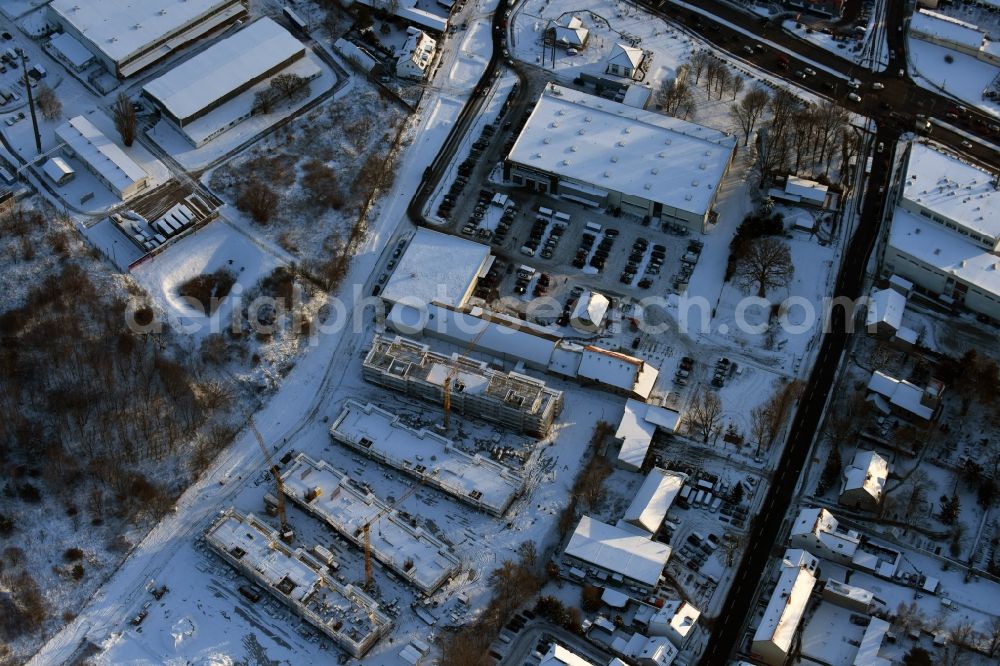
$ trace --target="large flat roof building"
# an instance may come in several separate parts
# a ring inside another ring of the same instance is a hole
[[[624,521],[641,528],[651,534],[656,534],[664,520],[669,509],[688,477],[685,473],[676,472],[654,467],[649,473],[639,489],[635,497],[623,517]]]
[[[64,149],[81,161],[88,170],[121,199],[126,199],[147,188],[149,184],[149,174],[118,145],[101,132],[91,121],[83,115],[73,117],[56,130],[56,135],[64,145]]]
[[[165,117],[179,128],[201,118],[262,80],[278,73],[305,56],[305,46],[284,28],[269,17],[263,17],[228,37],[219,41],[145,85],[142,93],[155,103]]]
[[[431,594],[455,573],[460,562],[447,545],[421,528],[413,526],[382,500],[354,485],[345,473],[332,467],[324,461],[317,461],[300,453],[282,474],[282,484],[285,494],[304,509],[323,521],[359,548],[365,549],[364,526],[379,517],[377,527],[369,530],[369,540],[372,556],[397,575],[425,594]]]
[[[894,211],[881,268],[885,276],[894,274],[913,282],[918,291],[950,305],[963,307],[1000,322],[1000,195],[996,174],[968,163],[931,142],[914,142],[909,145],[898,204]]]
[[[486,274],[493,262],[490,247],[458,237],[419,227],[410,240],[394,271],[382,290],[382,298],[391,303],[402,303],[421,307],[434,302],[456,307],[464,305],[472,293],[479,278]]]
[[[456,354],[448,356],[431,351],[430,346],[399,337],[392,339],[376,336],[362,366],[362,375],[365,380],[438,404],[444,402],[444,381],[458,368],[451,380],[450,405],[455,412],[495,422],[528,434],[543,437],[550,431],[553,421],[562,410],[563,396],[561,391],[548,388],[544,382],[520,373],[493,370],[486,363]]]
[[[63,30],[89,49],[105,66],[108,70],[120,78],[126,78],[167,57],[187,44],[246,15],[247,10],[242,0],[53,0],[49,4],[50,14]]]
[[[281,541],[277,531],[251,514],[243,515],[231,509],[222,513],[205,534],[206,541],[223,559],[289,607],[298,615],[328,636],[349,654],[357,658],[363,656],[391,627],[391,620],[379,610],[378,604],[362,591],[350,585],[343,585],[327,573],[327,566],[301,548],[293,550]]]
[[[651,589],[656,587],[672,550],[669,545],[602,522],[584,515],[580,520],[565,550],[565,556],[600,569]]]
[[[679,225],[701,232],[707,231],[713,218],[713,208],[721,182],[729,168],[738,142],[735,136],[682,120],[639,109],[551,83],[541,95],[507,158],[504,176],[514,183],[542,193],[549,193],[596,206],[621,208],[623,212]]]
[[[481,454],[470,454],[456,447],[452,441],[428,430],[411,428],[403,423],[397,415],[370,404],[365,405],[349,399],[329,429],[332,438],[368,457],[395,468],[476,508],[496,516],[502,515],[524,488],[524,478],[513,470]]]

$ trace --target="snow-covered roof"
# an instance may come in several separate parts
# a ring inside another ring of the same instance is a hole
[[[737,137],[672,117],[646,111],[553,84],[544,91],[510,152],[509,159],[528,168],[556,174],[599,188],[641,198],[700,215],[707,213],[730,159]]]
[[[783,560],[780,576],[754,635],[754,641],[771,642],[787,654],[803,615],[810,595],[816,582],[814,571],[817,564],[816,559],[810,556],[804,557],[802,551],[795,552],[790,549]]]
[[[613,608],[625,608],[628,604],[631,598],[626,594],[611,587],[605,587],[602,593],[601,599],[603,603]]]
[[[824,591],[835,597],[854,602],[866,606],[870,605],[874,599],[874,593],[861,587],[850,585],[833,579],[829,579],[825,582]]]
[[[107,138],[89,119],[81,115],[72,118],[56,130],[57,136],[75,153],[77,157],[85,162],[113,186],[119,195],[148,178],[147,172],[129,156],[124,151],[121,147]]]
[[[610,305],[610,300],[602,294],[588,290],[580,295],[572,313],[571,319],[581,321],[596,326],[601,324]]]
[[[645,403],[634,399],[627,399],[625,410],[614,437],[623,441],[618,458],[618,464],[624,467],[637,470],[642,466],[656,428],[660,427],[669,432],[675,431],[680,421],[680,413],[673,410]]]
[[[874,451],[857,451],[850,466],[844,470],[845,481],[842,492],[858,489],[870,494],[875,500],[880,500],[888,476],[889,468],[887,460]]]
[[[397,55],[397,66],[411,64],[421,71],[425,70],[432,60],[436,49],[436,41],[421,30],[412,27],[408,29],[409,35]]]
[[[878,655],[885,637],[891,627],[890,623],[878,617],[871,617],[860,644],[853,666],[890,666],[893,662],[892,660]]]
[[[799,537],[808,536],[814,537],[826,548],[831,552],[840,553],[849,558],[853,556],[860,543],[860,537],[858,533],[852,530],[841,529],[837,518],[829,511],[823,508],[807,507],[801,509],[790,531],[790,539],[794,540]]]
[[[622,68],[634,69],[638,68],[642,61],[644,56],[643,50],[641,48],[625,45],[620,43],[616,43],[611,52],[607,60],[607,65],[617,65]]]
[[[868,390],[883,396],[893,405],[925,420],[932,418],[934,413],[934,408],[926,406],[922,402],[924,390],[910,382],[896,379],[877,369],[873,374],[868,384]]]
[[[652,664],[656,666],[670,666],[674,661],[679,653],[677,649],[666,637],[649,637],[643,643],[642,647],[635,656],[641,664]]]
[[[896,331],[902,327],[902,320],[907,301],[906,296],[893,289],[887,288],[873,292],[867,309],[866,324],[869,327],[884,323]]]
[[[644,399],[648,398],[658,375],[658,370],[641,359],[619,352],[615,352],[589,345],[584,348],[578,373],[582,377],[617,388]]]
[[[583,26],[583,21],[577,16],[573,15],[559,23],[553,28],[555,41],[558,43],[568,47],[581,47],[586,43],[589,33],[588,29]]]
[[[690,634],[700,617],[700,611],[688,602],[678,599],[665,601],[663,606],[654,613],[649,620],[648,624],[651,635],[658,635],[669,630],[668,635],[673,634],[678,641],[682,641]]]
[[[503,359],[523,361],[530,367],[546,369],[559,339],[546,331],[538,330],[529,323],[496,313],[488,313],[477,307],[462,311],[435,303],[422,307],[396,303],[389,311],[387,322],[392,328],[406,335],[420,333],[436,335],[461,345],[474,344],[472,350],[485,352]]]
[[[383,289],[382,297],[389,302],[403,302],[409,305],[425,305],[436,301],[454,307],[462,306],[468,298],[478,278],[488,270],[492,259],[489,247],[459,237],[418,227],[397,266]]]
[[[341,37],[334,42],[335,48],[346,58],[352,61],[356,66],[369,73],[379,63],[368,51],[353,42]]]
[[[73,169],[65,161],[62,157],[56,156],[46,161],[43,166],[44,172],[55,182],[60,182],[65,178],[75,173]]]
[[[541,659],[538,666],[594,666],[592,663],[574,653],[558,643],[552,643],[548,651]]]
[[[791,175],[788,175],[785,186],[785,192],[818,205],[823,205],[826,200],[828,189],[826,185],[810,180]]]
[[[389,510],[389,505],[370,493],[355,486],[345,473],[332,467],[324,461],[316,461],[300,453],[282,474],[282,485],[285,493],[349,540],[360,546],[361,528],[379,516],[378,529],[370,530],[370,546],[374,557],[388,567],[397,575],[410,582],[425,594],[430,594],[448,579],[459,567],[459,560],[443,542]]]
[[[180,30],[185,26],[213,14],[223,8],[237,3],[231,0],[52,0],[48,7],[64,22],[71,25],[110,59],[117,62],[125,60],[148,46]]]
[[[91,51],[88,49],[69,33],[61,32],[52,36],[50,42],[53,48],[73,66],[78,69],[83,67],[89,63],[94,57]]]
[[[627,578],[652,587],[656,585],[671,553],[670,547],[666,544],[636,535],[583,515],[565,550],[566,555],[594,565],[608,571],[618,573]]]
[[[996,175],[963,161],[956,156],[937,149],[930,144],[915,141],[911,145],[902,197],[969,230],[995,240],[1000,238],[1000,190],[995,185]],[[955,236],[957,241],[962,241],[961,237]]]
[[[198,115],[215,102],[240,90],[282,64],[303,56],[305,51],[304,46],[284,28],[269,17],[263,17],[228,37],[217,42],[144,86],[144,93],[155,100],[176,119],[183,121]]]
[[[974,25],[937,12],[924,9],[920,9],[911,15],[910,24],[910,30],[913,35],[919,37],[925,36],[973,49],[979,49],[982,45],[985,35],[983,31]]]
[[[888,244],[891,248],[910,256],[942,272],[994,295],[1000,295],[1000,258],[940,225],[927,221],[903,208],[897,207],[894,213],[889,235]],[[994,220],[1000,220],[1000,210],[996,210]]]
[[[629,507],[624,514],[624,520],[641,527],[651,533],[656,533],[665,518],[666,514],[687,478],[686,474],[666,470],[654,467],[647,476]]]

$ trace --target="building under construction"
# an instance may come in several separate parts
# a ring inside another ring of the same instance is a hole
[[[450,409],[462,414],[485,419],[534,436],[545,437],[563,407],[563,392],[546,387],[543,381],[519,373],[494,370],[485,363],[456,353],[450,357],[431,351],[429,346],[401,337],[390,339],[376,336],[364,361],[362,374],[366,380],[436,404],[445,404],[445,385],[450,382]]]
[[[294,502],[338,532],[359,548],[365,549],[365,527],[370,526],[368,539],[371,556],[426,595],[431,594],[455,574],[460,562],[447,545],[400,515],[395,508],[353,484],[346,473],[334,468],[324,461],[317,461],[300,453],[282,475],[284,493]]]
[[[301,548],[293,550],[282,542],[277,531],[251,514],[244,515],[230,509],[223,512],[205,534],[206,541],[223,559],[289,607],[298,615],[319,629],[353,657],[360,658],[391,628],[391,620],[380,611],[377,603],[362,591],[350,585],[342,585],[329,575],[325,564]]]
[[[330,434],[333,439],[371,458],[408,474],[425,484],[436,488],[480,510],[496,516],[502,515],[516,498],[524,491],[525,482],[521,475],[496,461],[478,454],[471,454],[457,448],[452,441],[426,429],[416,429],[408,426],[396,415],[374,405],[347,400],[343,410],[331,425]]]

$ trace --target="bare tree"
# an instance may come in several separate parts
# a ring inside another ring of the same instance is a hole
[[[236,199],[236,207],[249,213],[256,222],[263,223],[269,222],[278,204],[278,195],[264,182],[254,179],[243,185]]]
[[[770,95],[764,87],[756,86],[748,92],[740,102],[731,104],[730,114],[739,125],[745,136],[745,145],[749,145],[749,138],[768,103]]]
[[[696,51],[689,59],[687,63],[688,70],[694,74],[696,87],[700,83],[700,79],[709,63],[714,59],[705,51]]]
[[[790,283],[794,273],[790,250],[788,244],[774,237],[762,237],[752,241],[738,261],[735,274],[739,285],[747,291],[757,284],[757,297],[765,298],[769,289],[785,287]]]
[[[986,633],[987,638],[989,643],[988,648],[988,656],[993,657],[1000,656],[1000,617],[994,616],[991,622]]]
[[[726,70],[726,65],[716,58],[712,57],[709,60],[706,66],[706,94],[710,96],[714,86],[716,83],[722,72]]]
[[[62,104],[51,88],[41,83],[35,93],[35,100],[42,117],[50,121],[58,119],[61,115],[62,111]]]
[[[114,104],[112,109],[114,122],[116,128],[125,146],[128,147],[132,146],[135,138],[137,121],[135,111],[128,97],[123,93],[119,93]]]
[[[763,451],[770,429],[770,420],[768,416],[768,411],[766,405],[760,405],[752,410],[750,414],[750,422],[751,420],[750,433],[751,439],[756,443],[758,456]]]
[[[692,400],[687,416],[688,427],[701,437],[706,444],[718,425],[722,414],[722,407],[721,400],[715,392],[704,389]]]
[[[717,75],[716,80],[716,92],[720,100],[721,100],[725,91],[729,88],[734,77],[730,69],[723,64]]]
[[[667,79],[662,82],[657,94],[657,100],[666,115],[679,116],[683,110],[685,116],[694,103],[694,97],[690,87],[684,79]]]
[[[730,84],[730,89],[733,95],[733,101],[735,101],[739,94],[744,88],[747,80],[741,75],[734,75]]]
[[[905,527],[904,534],[914,525],[917,513],[926,500],[927,493],[935,487],[934,481],[921,469],[915,469],[909,476],[904,483],[896,486],[893,490],[900,488],[904,489],[899,498],[899,505]],[[887,489],[887,494],[892,491]]]

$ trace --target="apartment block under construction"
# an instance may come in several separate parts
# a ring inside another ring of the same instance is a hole
[[[436,404],[444,404],[446,384],[450,383],[450,409],[458,413],[485,419],[537,437],[547,437],[554,420],[562,410],[563,392],[546,387],[543,381],[519,373],[499,371],[489,367],[486,363],[456,353],[450,357],[430,350],[429,346],[401,337],[392,339],[375,336],[370,350],[363,363],[363,376],[366,380]]]

